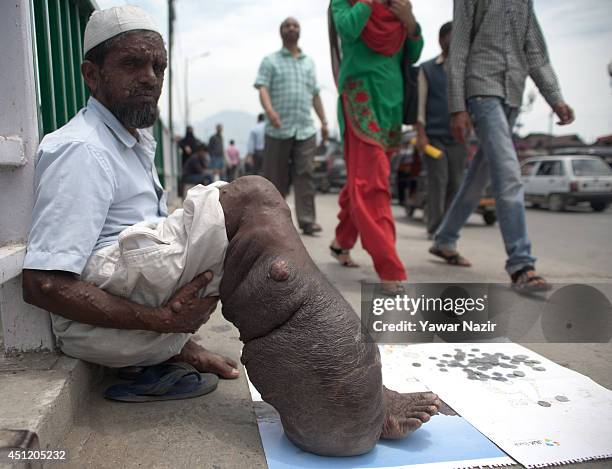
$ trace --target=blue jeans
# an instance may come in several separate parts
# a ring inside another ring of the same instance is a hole
[[[527,266],[533,266],[536,260],[531,254],[531,244],[527,233],[524,204],[524,192],[519,163],[512,140],[512,129],[518,115],[518,109],[509,107],[499,97],[474,97],[467,100],[468,108],[479,142],[479,148],[470,165],[461,186],[435,235],[435,246],[441,249],[455,250],[460,230],[477,207],[490,178],[495,201],[498,220],[508,258],[506,262],[506,271],[511,274]]]

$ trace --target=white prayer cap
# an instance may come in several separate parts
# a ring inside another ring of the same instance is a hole
[[[135,6],[127,5],[100,10],[95,10],[90,17],[85,29],[83,51],[83,55],[96,46],[107,40],[124,32],[135,30],[147,30],[161,33],[152,19],[142,8]]]

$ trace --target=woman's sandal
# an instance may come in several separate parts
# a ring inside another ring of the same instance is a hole
[[[354,268],[359,267],[359,264],[356,263],[350,258],[350,250],[340,248],[336,248],[331,245],[329,247],[331,255],[340,262],[341,265],[345,267]],[[339,256],[349,256],[349,257],[342,261]]]
[[[450,265],[462,267],[471,267],[471,263],[465,258],[456,252],[453,254],[448,254],[443,251],[435,246],[431,246],[428,252],[438,257],[443,259]]]
[[[406,289],[402,283],[398,281],[399,282],[388,282],[382,281],[381,293],[386,296],[393,296],[400,295],[406,293]]]
[[[529,275],[528,272],[534,272],[535,270],[533,266],[526,266],[511,275],[512,285],[512,289],[521,294],[527,294],[548,291],[552,289],[552,285],[546,281],[543,277],[536,275]]]

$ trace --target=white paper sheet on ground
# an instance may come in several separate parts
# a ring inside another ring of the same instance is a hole
[[[424,344],[405,346],[382,346],[381,351],[384,368],[403,376],[412,375],[425,384],[461,415],[514,459],[528,467],[536,467],[612,457],[612,393],[587,377],[558,365],[518,344]],[[472,358],[490,358],[497,353],[507,357],[525,356],[518,363],[498,356],[500,363],[510,364],[516,368],[494,366],[473,370],[488,375],[489,379],[468,379],[469,373],[455,363],[457,350],[465,355],[464,364]],[[540,363],[528,365],[522,360],[535,361]],[[497,379],[503,378],[508,381],[493,380],[494,375]]]
[[[366,468],[389,469],[393,468],[434,469],[466,469],[485,466],[498,467],[515,463],[498,448],[461,417],[440,415],[435,417],[405,440],[380,442],[370,453],[358,457],[342,458],[323,457],[305,452],[295,446],[285,437],[278,413],[269,405],[263,402],[259,393],[249,381],[249,386],[257,418],[258,425],[269,469],[321,468],[328,469],[353,469]],[[397,390],[404,392],[416,392],[428,389],[422,384],[407,376],[397,379],[396,373],[388,373],[389,377],[393,377]]]

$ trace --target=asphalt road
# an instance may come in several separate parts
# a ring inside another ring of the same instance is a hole
[[[104,388],[117,380],[109,374],[94,389],[89,403],[66,439],[65,445],[71,458],[65,467],[128,468],[144,467],[257,468],[266,466],[245,380],[243,373],[237,381],[222,381],[214,393],[198,399],[160,403],[128,404],[112,403],[101,398]],[[609,238],[612,233],[612,212],[597,214],[585,212],[551,213],[544,210],[528,210],[528,221],[535,252],[540,259],[538,266],[550,280],[562,282],[591,279],[608,282],[612,279],[612,247]],[[426,239],[424,226],[418,221],[407,220],[403,208],[395,206],[399,254],[408,268],[410,282],[509,282],[503,268],[505,258],[498,228],[485,226],[480,217],[475,215],[463,233],[459,248],[475,265],[470,269],[453,268],[437,260],[426,252],[431,242]],[[302,238],[314,261],[352,305],[359,312],[361,281],[376,282],[369,256],[358,245],[354,251],[355,259],[363,265],[356,269],[344,269],[329,254],[328,246],[333,236],[337,206],[337,194],[317,195],[318,219],[325,229],[320,236]],[[584,344],[537,344],[529,347],[557,362],[587,375],[608,388],[612,388],[612,348],[608,345]],[[217,313],[199,332],[199,339],[207,348],[238,358],[241,347],[236,330]],[[610,467],[610,460],[566,467]]]
[[[540,273],[552,282],[560,283],[581,282],[610,282],[612,278],[612,208],[603,213],[580,209],[560,213],[550,212],[545,209],[528,209],[526,213],[533,254],[538,258],[537,267]],[[399,255],[408,270],[408,282],[492,282],[509,283],[509,278],[504,269],[506,255],[498,225],[486,226],[481,216],[474,214],[462,231],[458,246],[459,251],[472,261],[473,267],[467,269],[450,266],[429,254],[428,249],[433,243],[426,238],[426,230],[420,219],[421,212],[417,211],[414,219],[408,219],[402,206],[394,205],[393,212],[396,219],[397,246]],[[357,307],[360,281],[376,282],[377,277],[371,265],[371,259],[358,242],[353,251],[353,257],[362,266],[357,269],[343,269],[329,254],[328,246],[333,237],[337,211],[337,194],[318,194],[316,200],[318,220],[325,230],[317,237],[302,237],[314,260],[341,292]]]

